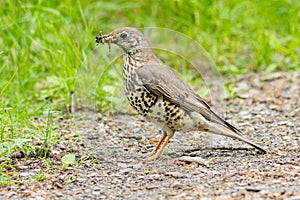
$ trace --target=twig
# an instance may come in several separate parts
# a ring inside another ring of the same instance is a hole
[[[73,89],[71,92],[71,114],[74,114],[75,112],[76,107],[75,106],[75,92]]]

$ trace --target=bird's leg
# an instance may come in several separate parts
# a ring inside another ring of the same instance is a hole
[[[167,136],[168,135],[164,132],[162,137],[159,141],[156,146],[151,153],[149,153],[142,156],[145,157],[150,157],[156,154],[156,153],[160,147],[161,145],[164,141]]]
[[[172,136],[165,136],[166,139],[165,140],[162,144],[161,148],[152,155],[148,157],[147,156],[147,160],[152,160],[156,159],[160,157],[164,151],[165,148],[169,142],[169,140],[170,140]]]
[[[173,136],[174,135],[174,131],[173,131],[167,127],[164,127],[164,134],[163,138],[165,138],[159,142],[159,147],[161,147],[153,150],[157,149],[156,150],[155,152],[148,157],[147,156],[147,160],[152,160],[156,159],[160,157],[164,151],[165,147],[166,147],[170,140]]]

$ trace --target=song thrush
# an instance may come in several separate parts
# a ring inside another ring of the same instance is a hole
[[[176,131],[185,132],[194,130],[213,133],[226,136],[244,141],[262,152],[267,152],[264,148],[256,144],[240,134],[242,132],[213,112],[209,105],[188,86],[177,77],[174,72],[155,56],[148,42],[140,31],[134,28],[126,27],[119,28],[106,35],[99,34],[96,38],[96,43],[108,43],[110,49],[111,43],[118,45],[123,51],[123,70],[122,70],[125,89],[125,94],[130,104],[137,112],[145,117],[148,121],[152,122],[162,129],[163,133],[162,137],[152,152],[148,156],[149,159],[154,159],[159,157],[163,152],[166,146]]]

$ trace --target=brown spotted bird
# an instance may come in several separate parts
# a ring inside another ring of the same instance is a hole
[[[149,121],[157,125],[157,127],[161,128],[163,133],[162,137],[152,152],[146,156],[150,159],[156,159],[162,154],[166,146],[176,131],[184,132],[195,131],[207,132],[226,136],[240,140],[247,143],[264,153],[267,151],[263,148],[241,135],[241,131],[213,112],[209,105],[186,84],[181,81],[170,68],[155,56],[148,42],[140,31],[134,28],[126,27],[119,28],[106,35],[99,34],[96,38],[96,43],[108,43],[110,49],[112,43],[118,45],[123,51],[123,68],[122,72],[124,81],[125,90],[125,94],[130,104],[135,110]]]

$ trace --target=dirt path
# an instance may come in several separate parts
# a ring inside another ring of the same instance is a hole
[[[46,176],[46,180],[30,182],[18,177],[19,185],[6,186],[1,188],[0,198],[20,199],[19,197],[37,199],[196,199],[202,198],[207,199],[300,199],[300,77],[299,73],[277,73],[264,77],[254,74],[247,74],[239,79],[237,86],[244,89],[240,98],[235,98],[227,101],[227,111],[226,115],[232,117],[228,120],[246,132],[250,138],[268,149],[269,153],[264,155],[258,153],[248,146],[240,142],[234,141],[218,149],[211,145],[210,137],[201,133],[177,133],[168,146],[162,159],[155,161],[144,161],[141,155],[151,150],[160,137],[156,128],[138,116],[120,115],[104,117],[100,114],[90,113],[82,113],[77,125],[68,131],[81,134],[78,139],[58,144],[52,156],[51,162],[60,166],[59,162],[62,155],[68,152],[75,152],[78,159],[82,159],[80,165],[64,169],[60,167],[49,169],[45,163],[34,159],[20,160],[16,161],[17,167],[13,167],[19,174],[43,172]],[[202,158],[202,163],[180,161],[178,157],[189,156]],[[60,145],[65,145],[63,149]]]

